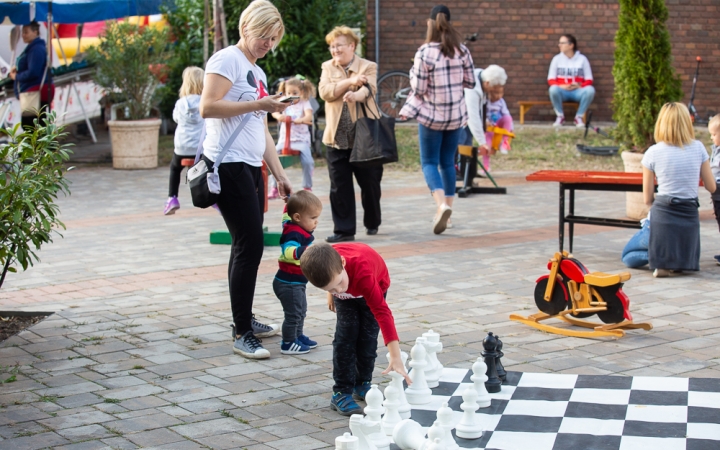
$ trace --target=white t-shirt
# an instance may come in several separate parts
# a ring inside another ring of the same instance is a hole
[[[310,127],[304,124],[292,124],[290,130],[291,149],[297,151],[306,152],[310,151],[311,142]],[[304,117],[306,110],[313,110],[308,100],[302,100],[297,103],[288,107],[284,110],[283,114],[290,117],[294,120]],[[276,146],[277,150],[282,150],[285,144],[286,128],[286,122],[280,124],[278,135],[278,142]]]
[[[251,64],[239,48],[233,45],[217,52],[208,60],[205,70],[206,74],[219,74],[234,83],[223,99],[229,101],[252,101],[260,99],[268,95],[266,76],[262,69],[256,65]],[[222,162],[243,162],[256,167],[261,167],[266,144],[264,119],[267,113],[263,111],[250,112],[251,117],[234,141]],[[210,118],[206,120],[206,135],[203,145],[203,154],[211,160],[215,161],[223,146],[228,140],[242,120],[244,115],[222,119]]]
[[[642,165],[655,173],[658,184],[658,195],[664,195],[672,197],[687,199],[697,198],[700,176],[701,165],[709,159],[707,151],[702,143],[696,140],[681,148],[661,142],[650,147],[645,153],[642,160]]]

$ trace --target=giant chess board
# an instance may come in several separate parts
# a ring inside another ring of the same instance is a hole
[[[720,450],[720,379],[604,376],[507,372],[507,379],[499,393],[491,394],[491,407],[478,409],[476,413],[482,422],[484,432],[481,438],[474,440],[461,439],[452,434],[460,448],[519,450],[566,450],[603,449],[643,450]],[[431,426],[440,407],[446,402],[453,411],[456,424],[462,417],[462,393],[471,383],[471,370],[444,367],[438,388],[432,389],[432,400],[429,404],[412,406],[411,419],[423,426],[425,431]],[[391,443],[392,450],[400,448]]]

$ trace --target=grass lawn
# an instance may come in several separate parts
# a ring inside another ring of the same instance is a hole
[[[492,171],[514,171],[527,173],[543,169],[585,170],[602,171],[623,171],[623,165],[620,156],[598,156],[584,155],[577,151],[576,145],[581,143],[593,146],[613,146],[612,140],[605,138],[594,132],[583,139],[584,130],[578,130],[567,126],[557,130],[550,127],[519,126],[516,130],[516,138],[511,142],[512,149],[507,155],[497,154],[491,158]],[[396,136],[400,161],[385,167],[390,170],[420,171],[419,150],[416,126],[397,126]],[[173,135],[160,136],[159,149],[159,166],[169,165],[173,151]],[[711,143],[707,128],[696,128],[696,136],[709,150]],[[316,159],[316,166],[325,166],[324,159]]]

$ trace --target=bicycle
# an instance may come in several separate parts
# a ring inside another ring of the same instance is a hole
[[[396,70],[384,73],[377,81],[377,99],[381,114],[385,117],[392,117],[399,120],[399,114],[407,99],[411,90],[409,73],[404,71]],[[465,45],[470,42],[475,42],[479,33],[475,33],[465,37],[463,44]]]

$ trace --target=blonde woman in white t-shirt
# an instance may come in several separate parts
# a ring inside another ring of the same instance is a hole
[[[671,271],[699,271],[700,245],[700,236],[698,191],[699,179],[701,179],[707,192],[713,193],[717,186],[710,166],[708,153],[703,144],[696,140],[689,112],[686,106],[680,103],[667,103],[661,109],[654,129],[654,138],[657,143],[649,148],[643,156],[643,195],[645,203],[652,206],[650,213],[650,235],[648,253],[649,265],[654,277],[667,277]],[[658,189],[655,196],[655,181],[656,177]]]
[[[275,6],[267,0],[255,0],[242,12],[239,23],[240,42],[214,54],[206,64],[204,87],[200,104],[201,115],[206,119],[206,136],[203,142],[203,158],[210,168],[224,146],[245,116],[249,114],[249,119],[230,147],[219,168],[221,192],[217,203],[232,239],[228,272],[230,296],[236,338],[233,351],[247,358],[256,359],[267,359],[270,355],[257,338],[275,335],[279,330],[278,325],[265,325],[255,320],[252,309],[257,274],[263,251],[263,232],[262,227],[265,193],[261,167],[264,161],[276,179],[280,197],[287,198],[291,191],[291,186],[278,158],[267,124],[267,113],[281,112],[291,104],[279,102],[280,95],[268,96],[266,76],[256,62],[277,46],[284,33],[284,25],[280,14]]]

